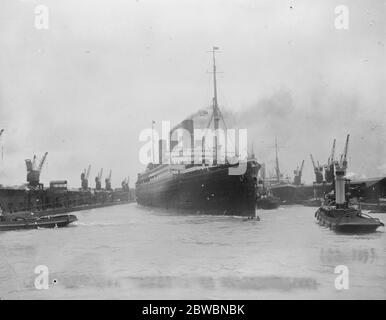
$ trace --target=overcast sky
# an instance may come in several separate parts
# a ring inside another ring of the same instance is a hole
[[[219,105],[231,118],[229,122],[249,129],[248,140],[253,141],[258,160],[273,167],[275,134],[278,138],[281,170],[288,175],[305,159],[304,178],[311,183],[313,176],[309,153],[321,162],[327,161],[333,138],[337,137],[337,152],[342,150],[346,134],[351,134],[349,171],[361,176],[378,176],[386,173],[386,64],[385,60],[386,4],[384,0],[356,1],[304,1],[148,0],[129,1],[107,0],[50,0],[32,1],[2,0],[0,6],[0,125],[5,131],[0,143],[4,145],[4,156],[0,163],[0,184],[22,184],[26,178],[24,159],[50,152],[41,177],[43,182],[58,179],[67,179],[72,187],[80,186],[79,174],[91,162],[93,181],[98,168],[113,169],[113,185],[118,186],[124,175],[130,175],[132,186],[138,172],[144,169],[138,158],[140,130],[151,126],[151,121],[169,120],[176,123],[197,110],[210,105],[212,93],[209,49],[214,45],[221,49],[218,59],[219,79]],[[35,6],[45,4],[49,10],[49,28],[41,31],[34,26]],[[342,4],[349,8],[349,30],[335,29],[335,7]]]

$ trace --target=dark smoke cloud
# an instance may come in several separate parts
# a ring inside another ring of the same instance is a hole
[[[34,8],[39,2],[32,0],[18,1],[4,0],[0,12],[0,126],[4,128],[4,161],[0,162],[0,184],[21,184],[26,178],[24,159],[49,152],[41,177],[45,184],[54,179],[67,179],[71,187],[80,186],[79,174],[88,164],[92,164],[92,177],[102,167],[113,170],[113,185],[118,187],[123,176],[130,175],[132,183],[145,166],[138,160],[138,151],[143,144],[138,140],[139,133],[155,120],[158,129],[162,120],[169,120],[174,125],[194,112],[210,105],[212,100],[212,78],[204,72],[211,69],[211,58],[207,51],[214,45],[219,46],[218,70],[225,72],[218,77],[219,102],[229,127],[248,127],[249,146],[253,140],[255,153],[272,168],[275,135],[278,139],[281,168],[288,175],[305,158],[305,178],[312,182],[312,171],[309,159],[310,152],[322,162],[326,162],[334,136],[338,139],[337,151],[341,150],[346,134],[351,132],[350,157],[350,170],[360,175],[373,176],[383,174],[386,168],[384,107],[386,103],[385,43],[384,32],[386,24],[384,6],[380,0],[354,1],[347,3],[350,13],[350,29],[346,31],[334,28],[334,8],[342,3],[337,0],[314,1],[298,0],[289,6],[285,1],[261,1],[247,0],[233,1],[177,0],[117,1],[99,0],[68,1],[52,0],[46,3],[50,11],[51,22],[49,30],[36,30],[34,26]],[[204,127],[208,122],[204,114],[198,121]]]
[[[248,129],[250,143],[254,143],[255,151],[262,162],[267,162],[273,167],[275,136],[278,140],[280,160],[282,171],[291,176],[293,170],[304,159],[306,160],[305,177],[308,181],[312,181],[312,166],[309,155],[311,153],[324,165],[330,153],[333,139],[337,138],[336,156],[342,152],[347,133],[351,135],[351,140],[349,146],[349,171],[352,176],[362,177],[386,174],[380,162],[380,155],[385,154],[385,142],[386,132],[384,119],[380,118],[368,117],[359,112],[364,109],[363,101],[353,93],[348,96],[337,92],[329,95],[328,100],[319,93],[315,92],[310,93],[312,105],[305,105],[296,101],[290,91],[285,89],[280,89],[269,97],[265,97],[245,110],[237,113],[227,113],[239,127],[244,127]]]

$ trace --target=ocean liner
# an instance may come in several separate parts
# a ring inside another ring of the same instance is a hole
[[[254,156],[246,157],[239,157],[237,151],[234,158],[228,157],[226,151],[224,161],[218,161],[220,141],[219,132],[219,120],[226,126],[224,118],[218,105],[217,93],[215,53],[218,48],[214,47],[212,51],[213,55],[213,78],[214,94],[212,102],[211,113],[206,129],[210,128],[213,121],[213,136],[212,161],[208,161],[208,152],[205,146],[205,136],[200,138],[201,146],[201,162],[193,161],[194,156],[192,151],[192,159],[177,163],[171,162],[163,163],[162,152],[163,141],[159,140],[160,157],[157,164],[149,163],[145,171],[137,176],[136,193],[137,201],[140,205],[170,209],[176,209],[182,212],[192,212],[202,214],[212,214],[256,217],[257,176],[260,166]],[[170,131],[169,135],[170,151],[177,144],[172,138],[173,131],[177,128],[182,128],[190,133],[191,145],[194,145],[194,123],[193,119],[187,119]],[[244,168],[236,173],[231,171],[237,168]]]

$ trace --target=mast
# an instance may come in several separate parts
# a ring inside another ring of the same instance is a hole
[[[152,135],[151,137],[152,139],[152,144],[151,148],[152,146],[151,152],[152,150],[152,163],[153,165],[155,161],[154,152],[154,126],[155,122],[156,121],[152,120],[152,133],[151,131]]]
[[[214,137],[214,150],[213,161],[213,165],[217,165],[218,142],[218,132],[220,116],[218,108],[217,89],[216,68],[215,56],[215,52],[220,48],[216,47],[213,47],[212,51],[213,59],[213,84],[214,88],[213,105],[213,110],[214,128],[215,132]]]
[[[275,168],[276,170],[277,182],[280,182],[280,171],[279,167],[278,152],[277,141],[277,137],[275,137],[275,141],[276,157],[276,168]]]

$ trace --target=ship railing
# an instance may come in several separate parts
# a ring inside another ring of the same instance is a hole
[[[366,217],[380,222],[380,219],[376,218],[373,217],[365,213],[361,212],[357,214],[359,215],[358,216],[362,217]]]

